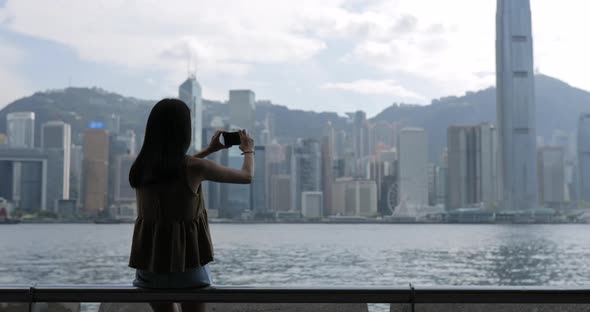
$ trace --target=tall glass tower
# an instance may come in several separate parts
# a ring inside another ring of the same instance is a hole
[[[181,84],[179,88],[179,99],[185,102],[189,107],[191,111],[192,129],[192,140],[190,150],[194,152],[199,151],[202,147],[202,131],[203,127],[202,108],[202,92],[201,87],[194,74],[190,74],[186,81]]]
[[[538,203],[536,144],[533,53],[530,4],[529,0],[497,0],[496,31],[496,68],[497,90],[497,119],[499,139],[500,196],[503,209],[520,210],[536,209]]]

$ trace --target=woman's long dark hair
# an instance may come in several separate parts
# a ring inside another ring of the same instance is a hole
[[[151,111],[147,122],[143,144],[139,153],[130,170],[129,177],[130,185],[134,188],[152,184],[157,184],[173,180],[184,174],[183,167],[185,155],[190,145],[191,137],[191,124],[190,111],[188,107],[183,101],[176,99],[163,99],[154,106]]]

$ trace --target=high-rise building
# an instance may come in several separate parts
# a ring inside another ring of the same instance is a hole
[[[503,209],[522,210],[536,209],[538,200],[536,143],[533,53],[530,4],[529,0],[497,0],[496,33],[496,66],[497,118],[499,142],[500,195]]]
[[[347,190],[348,182],[352,181],[352,178],[348,177],[340,177],[335,179],[332,189],[333,195],[332,206],[330,210],[330,214],[335,216],[339,216],[352,215],[352,212],[348,213],[346,209],[347,201]]]
[[[332,158],[337,159],[343,158],[346,151],[351,143],[349,139],[347,138],[346,131],[342,130],[339,130],[334,132],[334,143],[333,150],[334,154]]]
[[[436,183],[438,171],[438,167],[437,165],[433,163],[429,163],[428,166],[427,170],[428,178],[428,203],[431,207],[436,205],[437,184]]]
[[[203,112],[202,103],[202,92],[201,87],[197,80],[195,75],[191,75],[179,86],[179,99],[186,103],[191,110],[192,132],[192,140],[190,148],[191,151],[199,151],[202,145]]]
[[[7,132],[9,147],[16,148],[35,148],[35,112],[15,112],[6,114],[7,124]]]
[[[135,132],[132,130],[127,130],[124,134],[109,132],[109,157],[108,164],[109,162],[108,199],[109,205],[120,205],[120,203],[115,197],[119,186],[117,184],[120,173],[119,158],[123,156],[135,155]]]
[[[251,186],[252,211],[256,213],[265,213],[269,211],[269,196],[268,165],[265,146],[260,146],[258,145],[254,147],[255,153],[254,157],[255,163],[255,168],[253,180]]]
[[[320,145],[316,140],[310,139],[305,139],[295,146],[293,158],[292,160],[294,165],[292,169],[292,176],[294,180],[295,209],[301,211],[301,193],[307,191],[321,191],[321,158]]]
[[[77,201],[76,205],[79,206],[81,205],[82,197],[83,171],[83,147],[80,145],[72,144],[71,148],[70,171],[70,198]]]
[[[324,214],[323,209],[323,192],[306,192],[301,193],[302,199],[302,208],[301,213],[304,218],[313,219],[322,218]]]
[[[390,167],[392,164],[383,161],[377,160],[371,160],[368,164],[367,169],[367,173],[365,179],[375,181],[377,186],[377,194],[378,198],[382,198],[382,192],[387,190],[382,189],[384,183],[383,182],[384,178],[391,175],[392,171]]]
[[[42,149],[24,148],[8,148],[6,149],[0,149],[0,196],[13,203],[15,208],[21,209],[27,212],[32,213],[47,209],[48,161],[48,155]]]
[[[256,113],[255,93],[250,90],[229,90],[229,97],[230,123],[233,126],[244,129],[252,133],[255,131]]]
[[[222,197],[224,197],[222,190],[224,184],[210,181],[204,181],[200,184],[204,194],[205,206],[211,212],[210,216],[216,215],[214,211],[218,212],[223,210],[222,205]],[[209,144],[209,139],[213,137],[214,133],[219,129],[227,128],[225,127],[227,126],[222,123],[215,126],[212,125],[203,129],[203,138],[208,139],[203,142],[203,148]],[[228,149],[224,149],[216,153],[211,154],[206,158],[221,164],[228,164]]]
[[[455,209],[468,207],[482,203],[491,204],[497,200],[497,172],[496,168],[497,160],[495,156],[497,151],[495,126],[488,124],[482,124],[477,126],[452,126],[448,128],[447,139],[448,150],[447,155],[448,159],[447,184],[447,209]]]
[[[89,215],[96,215],[108,208],[108,196],[109,164],[109,137],[108,133],[105,129],[95,128],[85,130],[84,135],[83,153],[84,157],[83,166],[83,211]]]
[[[332,212],[336,215],[372,217],[378,215],[378,207],[377,186],[375,181],[361,180],[356,180],[352,178],[339,178],[334,181],[333,189],[334,195]]]
[[[397,149],[398,155],[398,177],[399,203],[419,209],[428,206],[428,172],[427,174],[428,163],[427,159],[428,155],[427,135],[424,129],[418,128],[404,128],[399,131],[398,145]]]
[[[564,169],[565,155],[564,151],[562,147],[555,147],[548,146],[539,148],[538,153],[539,192],[540,198],[540,202],[547,207],[556,208],[561,208],[565,200],[565,173]]]
[[[436,198],[436,205],[442,206],[446,208],[448,192],[448,188],[447,184],[448,180],[448,148],[443,150],[440,159],[440,165],[438,166],[438,170],[436,184],[437,193]]]
[[[132,203],[136,201],[136,194],[134,190],[129,183],[129,172],[135,160],[136,156],[134,155],[119,155],[116,159],[116,171],[114,194],[114,200],[115,204],[119,205],[123,203]]]
[[[282,211],[291,211],[294,209],[291,205],[292,201],[291,196],[292,198],[291,184],[292,180],[290,176],[285,174],[280,174],[278,175],[271,175],[270,180],[270,190],[271,194],[270,199],[270,209],[275,212]]]
[[[104,127],[110,134],[116,134],[120,133],[120,115],[116,114],[111,114],[105,118]]]
[[[579,186],[578,197],[581,200],[590,201],[590,113],[580,115],[578,120],[577,137],[577,144],[578,182]]]
[[[48,154],[48,179],[52,182],[47,185],[47,192],[48,208],[56,212],[58,200],[69,199],[70,191],[71,141],[71,126],[61,121],[50,121],[42,125],[41,138],[41,146]]]
[[[334,131],[331,123],[328,123],[324,129],[321,144],[321,168],[322,172],[321,179],[322,183],[323,213],[326,215],[332,215],[331,209],[332,207],[333,166],[333,157],[334,135]]]
[[[252,193],[251,190],[251,186],[246,184],[235,184],[223,183],[221,185],[222,201],[219,213],[220,216],[226,218],[237,218],[247,211],[250,211],[252,203],[251,198]],[[234,147],[227,150],[228,151],[227,162],[228,167],[236,169],[241,169],[244,157],[239,149]]]

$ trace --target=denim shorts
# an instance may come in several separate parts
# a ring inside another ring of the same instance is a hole
[[[159,273],[140,270],[136,270],[136,277],[133,283],[134,286],[144,288],[162,288],[166,289],[183,288],[198,288],[210,286],[212,283],[209,269],[207,265],[181,272]]]

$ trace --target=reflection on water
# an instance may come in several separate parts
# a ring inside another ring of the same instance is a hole
[[[590,285],[590,226],[580,225],[385,225],[365,224],[361,225],[277,224],[213,224],[212,229],[217,261],[211,266],[216,284],[251,285],[355,285],[405,285],[409,282],[419,285]],[[64,283],[95,284],[130,283],[134,273],[127,266],[132,225],[28,225],[0,226],[0,284],[27,284],[33,282],[57,284]]]

